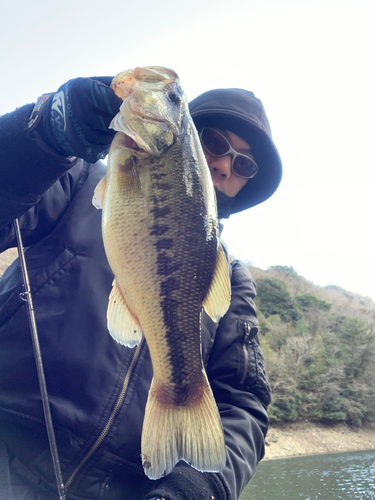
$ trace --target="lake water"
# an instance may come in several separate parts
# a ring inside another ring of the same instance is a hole
[[[254,477],[241,495],[240,500],[276,500],[280,499],[297,500],[375,500],[375,451],[367,451],[311,456],[272,460],[261,462]]]

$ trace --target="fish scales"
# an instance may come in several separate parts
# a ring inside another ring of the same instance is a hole
[[[218,240],[218,227],[213,186],[197,133],[188,112],[187,103],[176,74],[171,70],[152,67],[133,70],[118,79],[120,85],[126,81],[123,106],[114,121],[114,128],[118,129],[110,150],[106,177],[100,182],[95,191],[94,205],[103,209],[103,239],[108,260],[115,276],[107,313],[109,331],[116,340],[131,347],[138,344],[143,333],[149,348],[153,366],[153,378],[145,411],[141,446],[144,471],[152,480],[168,474],[181,458],[201,471],[220,471],[225,465],[225,444],[220,418],[203,365],[200,338],[202,304],[215,322],[224,314],[229,305],[230,293],[228,266]]]
[[[154,363],[154,378],[164,384],[160,390],[160,395],[164,400],[172,397],[173,403],[182,403],[196,392],[190,382],[201,375],[200,337],[190,332],[200,332],[200,308],[214,274],[218,240],[214,237],[207,241],[206,234],[206,222],[202,216],[206,210],[201,196],[196,195],[195,191],[200,189],[200,183],[196,172],[191,173],[191,188],[194,196],[186,194],[184,173],[180,165],[185,149],[184,144],[177,142],[160,158],[149,158],[147,168],[139,168],[138,173],[143,195],[138,206],[133,203],[130,209],[136,212],[132,218],[128,218],[129,226],[124,224],[124,232],[130,233],[135,224],[146,225],[145,229],[132,239],[131,244],[138,251],[130,254],[125,272],[129,283],[139,282],[135,294],[134,306],[130,298],[129,305],[139,319],[150,349],[153,359],[162,359],[161,363]],[[155,315],[155,310],[149,306],[148,299],[151,289],[153,296],[158,297],[159,315]],[[145,265],[146,257],[138,252],[141,246],[147,254],[147,259],[152,265]],[[162,222],[164,235],[159,236],[155,230]],[[160,335],[162,331],[166,342],[161,344]],[[116,257],[112,266],[116,276]],[[112,217],[113,223],[117,225],[118,217]],[[113,242],[107,253],[112,254]],[[126,248],[119,248],[118,252],[126,252]],[[168,360],[168,379],[165,375]],[[125,291],[132,285],[124,284]],[[145,304],[145,308],[138,306]]]

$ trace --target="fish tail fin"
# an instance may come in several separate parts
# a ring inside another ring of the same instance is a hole
[[[181,406],[167,405],[158,399],[155,384],[152,382],[146,407],[142,436],[142,462],[145,473],[150,479],[158,479],[170,473],[174,467],[180,460],[184,460],[193,467],[202,472],[219,472],[224,468],[226,459],[224,436],[220,416],[209,384],[205,373],[201,397],[196,402]]]

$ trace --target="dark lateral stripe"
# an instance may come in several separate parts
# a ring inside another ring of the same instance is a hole
[[[149,211],[154,214],[154,219],[164,218],[166,216],[171,213],[171,211],[170,207],[168,207],[160,208],[156,206]]]
[[[187,284],[181,269],[182,264],[177,243],[174,238],[175,224],[180,224],[179,218],[180,214],[175,213],[176,208],[174,202],[176,188],[181,190],[181,185],[177,183],[175,176],[168,175],[155,169],[151,175],[150,218],[152,222],[148,224],[156,254],[156,269],[160,282],[160,306],[162,310],[164,327],[164,333],[167,346],[166,361],[171,370],[171,382],[173,386],[173,397],[175,404],[180,405],[188,404],[196,387],[201,371],[197,369],[200,361],[198,357],[193,360],[191,356],[199,356],[199,343],[201,299],[200,295],[205,293],[209,285],[212,272],[210,264],[195,276],[194,283]],[[204,247],[205,232],[203,214],[205,209],[204,201],[199,199],[185,205],[181,203],[180,210],[187,210],[180,216],[186,226],[178,227],[178,231],[187,231],[186,238],[201,230]],[[169,150],[169,160],[174,169],[184,168],[181,162],[190,162],[194,160],[195,152],[173,151]],[[191,257],[195,262],[202,260],[201,245],[195,246],[192,242]],[[193,164],[187,167],[192,177],[191,182],[199,186],[200,179],[194,171]],[[180,149],[186,147],[177,142],[175,146]],[[208,249],[203,249],[204,257]],[[214,240],[208,246],[216,244]],[[213,254],[213,266],[215,261]]]
[[[161,236],[165,234],[169,229],[170,228],[166,225],[160,224],[154,224],[154,225],[150,227],[150,235],[155,236]]]
[[[165,183],[156,182],[152,184],[153,189],[154,188],[156,188],[161,191],[166,191],[171,189],[171,185],[166,183]]]
[[[157,264],[158,268],[157,273],[160,276],[169,276],[178,269],[178,265],[173,263],[173,259],[167,255],[168,254],[164,251],[158,251],[157,260]]]
[[[173,248],[174,244],[174,240],[170,238],[159,238],[155,244],[155,245],[158,251],[163,250],[168,250]]]
[[[158,173],[154,173],[156,172],[152,173],[151,174],[151,179],[154,180],[160,180],[166,177],[167,175],[167,174],[162,172]]]
[[[167,297],[170,292],[179,290],[180,286],[176,279],[173,277],[168,277],[168,278],[162,281],[161,284],[161,295],[165,297]],[[175,304],[177,307],[177,300]]]

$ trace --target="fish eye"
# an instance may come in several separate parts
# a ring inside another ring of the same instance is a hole
[[[172,92],[169,95],[170,100],[175,104],[180,104],[181,100],[180,95],[179,97],[176,93]]]

